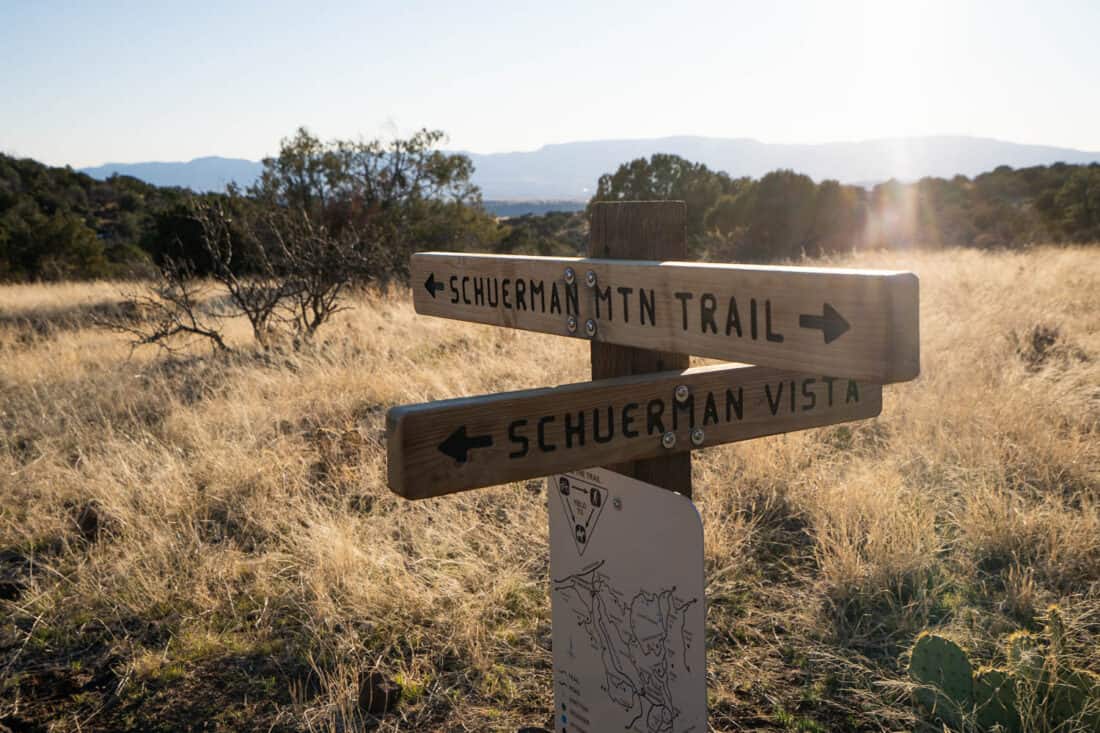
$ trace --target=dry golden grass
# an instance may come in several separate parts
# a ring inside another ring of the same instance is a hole
[[[259,355],[248,351],[243,323],[229,329],[240,353],[164,361],[153,350],[132,354],[124,338],[91,328],[74,313],[114,296],[114,285],[0,287],[0,581],[0,609],[0,723],[27,722],[54,730],[236,730],[508,730],[547,721],[551,699],[545,497],[538,481],[410,504],[390,495],[384,484],[384,414],[396,404],[588,379],[587,348],[582,342],[415,316],[407,292],[363,293],[310,353]],[[922,377],[889,388],[881,418],[697,452],[694,483],[706,531],[710,711],[713,730],[895,730],[921,727],[905,686],[906,651],[921,629],[935,628],[958,638],[982,661],[999,662],[1001,638],[1014,630],[1038,628],[1046,605],[1058,603],[1067,622],[1066,656],[1100,670],[1100,250],[1043,248],[1018,255],[966,251],[863,255],[834,263],[912,269],[922,277]],[[405,688],[398,710],[376,719],[357,706],[359,684],[379,670]]]

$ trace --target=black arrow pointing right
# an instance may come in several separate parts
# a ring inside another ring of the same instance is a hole
[[[438,446],[439,450],[459,463],[465,463],[468,459],[468,454],[471,449],[489,447],[493,445],[492,435],[485,435],[468,437],[465,424],[456,430]]]
[[[435,281],[434,272],[428,275],[428,277],[424,284],[425,287],[434,300],[436,293],[444,290],[444,284]]]
[[[822,316],[802,314],[799,319],[799,326],[803,328],[821,330],[827,345],[845,333],[850,329],[850,325],[829,303],[824,303]]]

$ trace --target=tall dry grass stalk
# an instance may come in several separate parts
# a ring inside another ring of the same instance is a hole
[[[410,504],[393,497],[384,486],[384,414],[391,405],[588,379],[587,348],[582,342],[415,316],[407,291],[363,292],[311,352],[258,354],[248,351],[246,324],[231,324],[237,355],[162,360],[80,320],[81,310],[112,296],[112,285],[0,287],[0,580],[7,582],[0,628],[0,719],[49,724],[53,730],[224,728],[266,730],[508,730],[548,720],[551,697],[545,496],[538,481]],[[1066,654],[1100,671],[1100,251],[1046,248],[1011,255],[966,251],[861,255],[835,264],[913,269],[921,276],[922,377],[889,389],[880,419],[758,440],[697,453],[694,482],[706,532],[710,706],[713,729],[886,730],[921,726],[905,691],[905,651],[920,629],[944,628],[994,663],[1004,634],[1035,626],[1048,603],[1060,603],[1069,625]],[[373,717],[359,701],[373,671],[399,682],[405,694],[395,712]]]

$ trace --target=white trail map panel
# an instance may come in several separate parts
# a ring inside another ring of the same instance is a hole
[[[550,524],[552,627],[555,703],[555,733],[605,733],[610,730],[640,733],[706,733],[703,531],[698,511],[686,497],[599,467],[550,477],[548,487]]]

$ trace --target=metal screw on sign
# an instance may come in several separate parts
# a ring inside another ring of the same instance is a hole
[[[613,505],[616,510],[622,510],[622,499],[616,496],[613,500]]]
[[[691,433],[691,441],[693,445],[697,446],[701,446],[704,442],[705,436],[704,432],[702,428],[694,428]]]
[[[690,396],[690,388],[686,385],[681,384],[676,387],[674,395],[677,402],[681,403],[685,403]]]
[[[585,325],[585,331],[588,336],[592,337],[596,334],[597,330],[597,325],[595,320],[591,319],[587,319]]]
[[[676,443],[676,436],[674,432],[669,431],[664,433],[662,437],[661,442],[664,448],[669,449],[673,448]]]
[[[585,275],[585,283],[587,287],[592,288],[596,287],[597,281],[597,276],[594,271],[588,270]]]
[[[576,279],[575,270],[571,267],[566,267],[564,271],[564,281],[568,284],[573,284]]]
[[[568,332],[572,334],[576,332],[578,327],[578,322],[576,316],[570,315],[567,319],[566,324]]]

